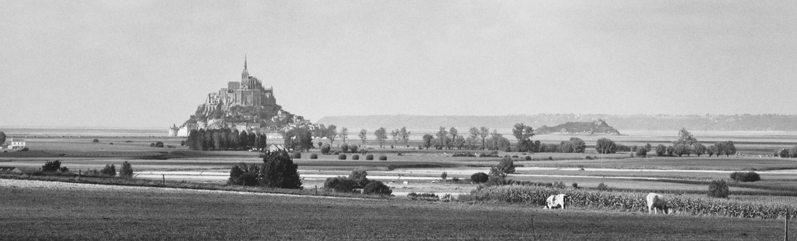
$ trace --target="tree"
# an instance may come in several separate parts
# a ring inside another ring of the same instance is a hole
[[[697,139],[693,137],[693,135],[688,131],[684,128],[681,128],[683,129],[679,131],[679,139],[673,144],[682,144],[690,146],[697,142]]]
[[[187,138],[186,143],[191,150],[202,150],[202,147],[200,141],[201,141],[198,130],[191,130],[188,137]]]
[[[392,130],[391,133],[390,133],[394,142],[394,144],[393,146],[397,145],[399,137],[400,131],[399,129],[395,129],[397,130]]]
[[[264,150],[266,148],[267,144],[267,135],[263,134],[259,134],[257,138],[257,144],[256,144],[258,149],[260,150]]]
[[[380,127],[379,129],[374,132],[376,138],[380,145],[380,148],[382,148],[385,140],[387,139],[387,132],[385,128],[384,127]]]
[[[267,151],[263,160],[263,167],[261,168],[260,183],[261,186],[278,188],[301,189],[302,185],[302,182],[298,173],[298,165],[293,162],[287,151],[279,150],[280,151],[271,152]]]
[[[468,139],[471,150],[472,149],[474,148],[474,142],[479,138],[480,132],[478,128],[476,127],[471,127],[469,130],[469,137]]]
[[[462,136],[457,136],[456,139],[453,140],[453,145],[459,149],[460,151],[466,142],[464,137]]]
[[[486,148],[485,147],[485,141],[488,136],[490,136],[490,132],[489,128],[485,127],[480,127],[479,137],[482,139],[482,149]]]
[[[664,156],[666,153],[666,149],[667,149],[663,144],[659,144],[656,148],[655,151],[658,157],[659,156]]]
[[[444,182],[447,178],[447,172],[442,172],[441,174],[441,178]]]
[[[0,144],[6,143],[5,142],[7,137],[5,133],[4,132],[0,132]]]
[[[455,127],[451,127],[449,130],[449,134],[451,137],[447,143],[448,149],[451,149],[452,146],[456,146],[456,143],[454,143],[459,135],[458,136],[458,131]]]
[[[586,144],[585,143],[582,139],[575,137],[571,137],[569,141],[571,144],[572,142],[572,151],[575,153],[584,153],[586,148]]]
[[[399,134],[401,141],[405,144],[403,145],[407,145],[409,141],[409,137],[411,134],[411,132],[407,131],[406,127],[402,127]]]
[[[363,191],[364,194],[371,194],[390,195],[393,191],[386,185],[380,181],[372,181],[370,182],[364,186]]]
[[[330,145],[334,144],[334,141],[338,134],[337,130],[335,125],[329,125],[326,130],[326,136],[330,141]]]
[[[359,169],[354,169],[349,176],[349,179],[355,181],[355,188],[361,188],[365,186],[370,182],[367,178],[367,172],[365,169],[361,169],[357,168]]]
[[[674,154],[680,157],[685,154],[689,154],[690,152],[688,146],[684,144],[678,144],[674,146]]]
[[[362,129],[359,133],[358,135],[361,140],[362,144],[365,144],[367,137],[367,131],[366,129]]]
[[[719,154],[717,152],[717,146],[715,145],[713,145],[706,148],[706,154],[710,155],[708,156],[710,157],[716,153],[718,156]]]
[[[134,170],[133,172],[132,166],[129,162],[125,161],[124,161],[121,168],[119,172],[119,176],[121,177],[128,178],[132,178]]]
[[[513,130],[513,134],[516,139],[517,139],[518,143],[518,150],[524,152],[529,150],[528,145],[525,145],[534,134],[533,132],[533,128],[529,126],[527,126],[523,123],[522,122],[514,125]]]
[[[438,145],[444,147],[448,146],[447,141],[448,143],[447,138],[448,133],[445,127],[440,127],[438,133],[437,131],[436,136],[438,141]]]
[[[239,132],[238,141],[238,145],[236,148],[242,149],[246,149],[249,145],[249,135],[246,130]]]
[[[248,165],[242,162],[231,168],[230,172],[230,176],[227,183],[233,185],[255,186],[259,185],[259,178],[261,170],[259,165],[254,164]]]
[[[646,157],[648,151],[645,146],[637,148],[636,152],[636,156],[639,157]]]
[[[706,153],[706,147],[703,145],[699,143],[696,143],[692,145],[692,150],[691,148],[692,153],[697,155],[699,158],[702,154]]]
[[[56,161],[46,161],[46,163],[42,166],[41,170],[44,172],[55,172],[61,169],[61,162],[58,160],[54,160]]]
[[[602,138],[598,140],[597,141],[595,147],[596,151],[601,154],[606,154],[613,153],[616,151],[616,147],[615,143],[611,140],[606,138]]]
[[[432,143],[435,137],[429,134],[425,134],[423,137],[424,148],[425,146],[427,150],[432,146]]]
[[[795,146],[794,146],[789,149],[790,157],[797,157],[797,145]]]
[[[342,127],[340,133],[338,135],[345,144],[348,134],[348,129],[346,127]]]
[[[515,172],[515,167],[513,163],[513,159],[512,159],[508,157],[504,157],[499,163],[496,167],[491,168],[491,175],[506,177],[507,174],[511,174]]]

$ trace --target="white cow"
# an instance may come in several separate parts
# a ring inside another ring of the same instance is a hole
[[[654,213],[658,213],[658,209],[662,211],[662,213],[667,214],[672,212],[672,210],[668,208],[667,202],[665,198],[662,195],[654,193],[649,193],[646,199],[649,213],[653,212]]]
[[[546,203],[546,209],[550,209],[557,208],[566,209],[566,204],[570,197],[565,194],[558,194],[556,195],[552,195],[547,198]]]

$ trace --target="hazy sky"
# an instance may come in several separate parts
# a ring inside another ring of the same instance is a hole
[[[277,100],[285,109],[314,121],[329,115],[415,114],[422,115],[493,115],[551,113],[658,114],[710,114],[763,113],[797,114],[797,1],[638,1],[368,1],[130,1],[0,1],[0,126],[47,126],[164,127],[185,121],[204,100],[207,94],[226,86],[227,82],[240,80],[245,53],[248,57],[249,73],[275,89]]]

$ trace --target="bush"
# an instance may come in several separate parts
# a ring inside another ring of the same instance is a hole
[[[362,188],[370,182],[367,178],[367,174],[368,174],[366,170],[357,168],[359,169],[353,169],[348,178],[348,179],[353,180],[355,183],[355,187],[358,188]]]
[[[366,156],[366,160],[373,160],[374,158],[375,157],[371,154],[367,154]]]
[[[341,150],[341,152],[346,153],[349,151],[349,148],[348,144],[344,143],[342,143],[342,145],[341,143],[339,147]]]
[[[709,197],[722,198],[727,198],[729,194],[729,189],[725,181],[723,180],[714,180],[709,186],[708,191],[708,195]]]
[[[484,183],[488,181],[489,177],[486,173],[482,172],[477,172],[479,173],[475,173],[471,176],[471,180],[475,183]]]
[[[325,143],[321,146],[321,148],[320,149],[322,154],[326,155],[330,153],[331,148],[329,144]]]
[[[186,142],[185,140],[182,140],[180,143],[181,146],[185,146]]]
[[[523,158],[527,161],[531,161],[533,159],[529,156],[525,156],[525,158]]]
[[[66,167],[60,167],[58,171],[61,172],[69,172],[69,169]]]
[[[133,175],[134,170],[133,172],[132,166],[129,162],[125,161],[124,161],[121,168],[119,172],[119,175],[120,177],[131,178]]]
[[[350,145],[349,147],[348,145],[349,152],[353,153],[357,153],[359,148],[357,145]]]
[[[759,181],[760,179],[760,175],[755,172],[752,171],[748,172],[734,172],[729,175],[732,180],[744,182],[752,182]]]
[[[611,191],[611,188],[607,185],[601,182],[597,187],[597,190],[604,191]]]
[[[576,189],[578,188],[578,184],[576,183],[572,183],[572,187]]]
[[[447,178],[447,172],[442,172],[440,178],[441,176],[441,178],[444,182]]]
[[[312,155],[311,153],[310,159],[317,159],[318,157],[318,155],[314,153]]]
[[[383,155],[382,154],[379,158],[379,160],[384,161],[388,160],[387,159],[387,156]]]
[[[566,187],[566,185],[562,182],[554,182],[552,186],[554,187],[552,188],[565,189]]]
[[[115,165],[111,164],[106,164],[106,165],[100,172],[100,174],[107,176],[116,176],[116,170]]]
[[[61,166],[61,162],[58,160],[54,160],[56,161],[46,161],[46,162],[42,167],[42,171],[45,172],[55,172],[59,171]]]
[[[347,159],[347,155],[345,154],[340,154],[338,157],[339,160],[345,160]]]
[[[637,157],[642,157],[642,158],[646,157],[648,150],[644,147],[639,147],[641,148],[637,148],[636,153]]]
[[[278,151],[274,152],[266,152],[260,174],[260,186],[277,188],[300,189],[302,188],[302,182],[298,172],[298,167],[288,155],[287,151]]]
[[[292,153],[291,157],[295,159],[301,159],[301,153],[299,152],[295,152],[293,153]]]
[[[164,147],[164,143],[160,141],[159,141],[155,143],[155,147],[160,147],[160,148]]]
[[[259,185],[259,176],[260,170],[259,166],[254,164],[248,165],[242,162],[231,168],[230,172],[230,176],[228,180],[228,184],[234,185],[255,186]]]
[[[365,185],[365,186],[363,190],[363,193],[368,194],[390,195],[392,192],[390,188],[380,181],[372,181]]]
[[[100,141],[97,139],[93,139],[92,143],[93,141],[93,143],[97,143]]]
[[[352,192],[355,187],[356,183],[355,181],[348,178],[342,177],[336,177],[332,178],[327,178],[327,179],[324,184],[324,188],[328,190],[332,190],[336,192]]]
[[[355,154],[352,156],[352,160],[359,160],[359,155]]]

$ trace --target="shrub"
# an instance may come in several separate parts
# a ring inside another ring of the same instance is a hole
[[[519,158],[519,156],[517,155],[513,155],[510,157],[515,158]]]
[[[576,189],[578,188],[578,184],[576,183],[572,183],[572,187]]]
[[[347,159],[347,155],[345,154],[340,154],[338,157],[339,160],[345,160]]]
[[[453,183],[454,181],[455,183],[460,181],[461,180],[457,177],[453,177],[452,179]]]
[[[586,156],[585,159],[588,160],[592,160],[592,157],[588,156]]]
[[[352,160],[359,160],[359,155],[358,154],[354,154],[352,157]]]
[[[288,155],[287,151],[278,151],[274,152],[266,152],[263,161],[264,162],[260,174],[260,185],[267,187],[298,189],[302,189],[302,182],[297,170],[298,167]]]
[[[321,145],[321,148],[320,149],[322,154],[326,155],[330,153],[331,148],[329,144],[328,143],[324,143],[325,144]]]
[[[477,156],[473,153],[467,152],[457,152],[459,153],[455,153],[451,156],[456,157],[475,157]]]
[[[349,151],[349,148],[348,144],[344,143],[342,143],[342,145],[341,143],[339,147],[341,150],[341,152],[346,153]]]
[[[523,158],[527,161],[531,161],[533,159],[529,156],[525,156],[525,158]]]
[[[644,147],[639,147],[638,149],[637,147],[636,154],[638,157],[642,157],[642,158],[646,157],[648,150]]]
[[[566,185],[562,182],[554,182],[553,184],[553,188],[564,189],[566,188]]]
[[[131,178],[133,175],[134,170],[133,172],[132,166],[129,162],[125,161],[124,161],[121,168],[119,172],[119,175],[120,177]]]
[[[352,191],[355,187],[356,183],[355,181],[344,177],[335,177],[333,178],[327,178],[324,184],[324,188],[328,190],[332,190],[338,192],[352,192]]]
[[[116,170],[115,165],[111,164],[106,164],[106,165],[100,172],[100,174],[107,176],[116,176]]]
[[[488,181],[489,177],[486,173],[482,172],[480,172],[472,174],[471,179],[474,183],[484,183]]]
[[[66,167],[60,167],[58,171],[61,172],[69,172],[69,169]]]
[[[312,155],[311,153],[310,159],[317,159],[318,157],[318,155],[314,153]]]
[[[160,148],[164,147],[164,143],[160,141],[159,141],[155,143],[155,147],[160,147]]]
[[[445,181],[447,178],[447,172],[442,172],[440,178],[441,176],[441,179]]]
[[[45,172],[58,172],[56,171],[60,170],[61,162],[58,160],[54,160],[56,161],[46,161],[46,162],[42,167],[42,171]]]
[[[760,179],[760,175],[755,172],[752,171],[748,172],[734,172],[729,175],[732,180],[744,182],[752,182],[759,181]]]
[[[611,191],[611,188],[607,185],[601,182],[597,187],[598,190],[603,191]]]
[[[185,140],[182,140],[180,143],[181,146],[185,146],[186,142]]]
[[[713,180],[709,186],[708,191],[708,195],[709,197],[722,198],[727,198],[729,194],[729,189],[726,182],[723,180]]]
[[[387,156],[383,155],[380,155],[379,160],[384,161],[388,160],[387,159]]]
[[[484,153],[481,153],[480,152],[479,157],[488,157],[488,155]]]
[[[490,175],[489,177],[488,175],[488,180],[483,184],[486,186],[499,186],[503,185],[510,184],[503,176],[498,176]]]
[[[349,152],[353,153],[357,153],[358,152],[358,148],[360,148],[356,145],[350,145],[349,147],[348,145]]]
[[[371,154],[367,154],[366,156],[366,160],[373,160],[374,158],[375,157]]]
[[[92,141],[93,143],[97,143],[100,141],[97,139],[93,139]]]
[[[259,185],[258,175],[259,177],[260,170],[259,166],[254,164],[248,165],[242,162],[231,168],[230,172],[230,176],[228,180],[228,184],[234,185],[255,186]]]
[[[301,153],[299,152],[295,152],[293,153],[292,153],[291,157],[295,159],[301,159]]]
[[[372,181],[365,185],[365,186],[363,190],[363,193],[368,194],[390,195],[392,192],[390,188],[380,181]]]

